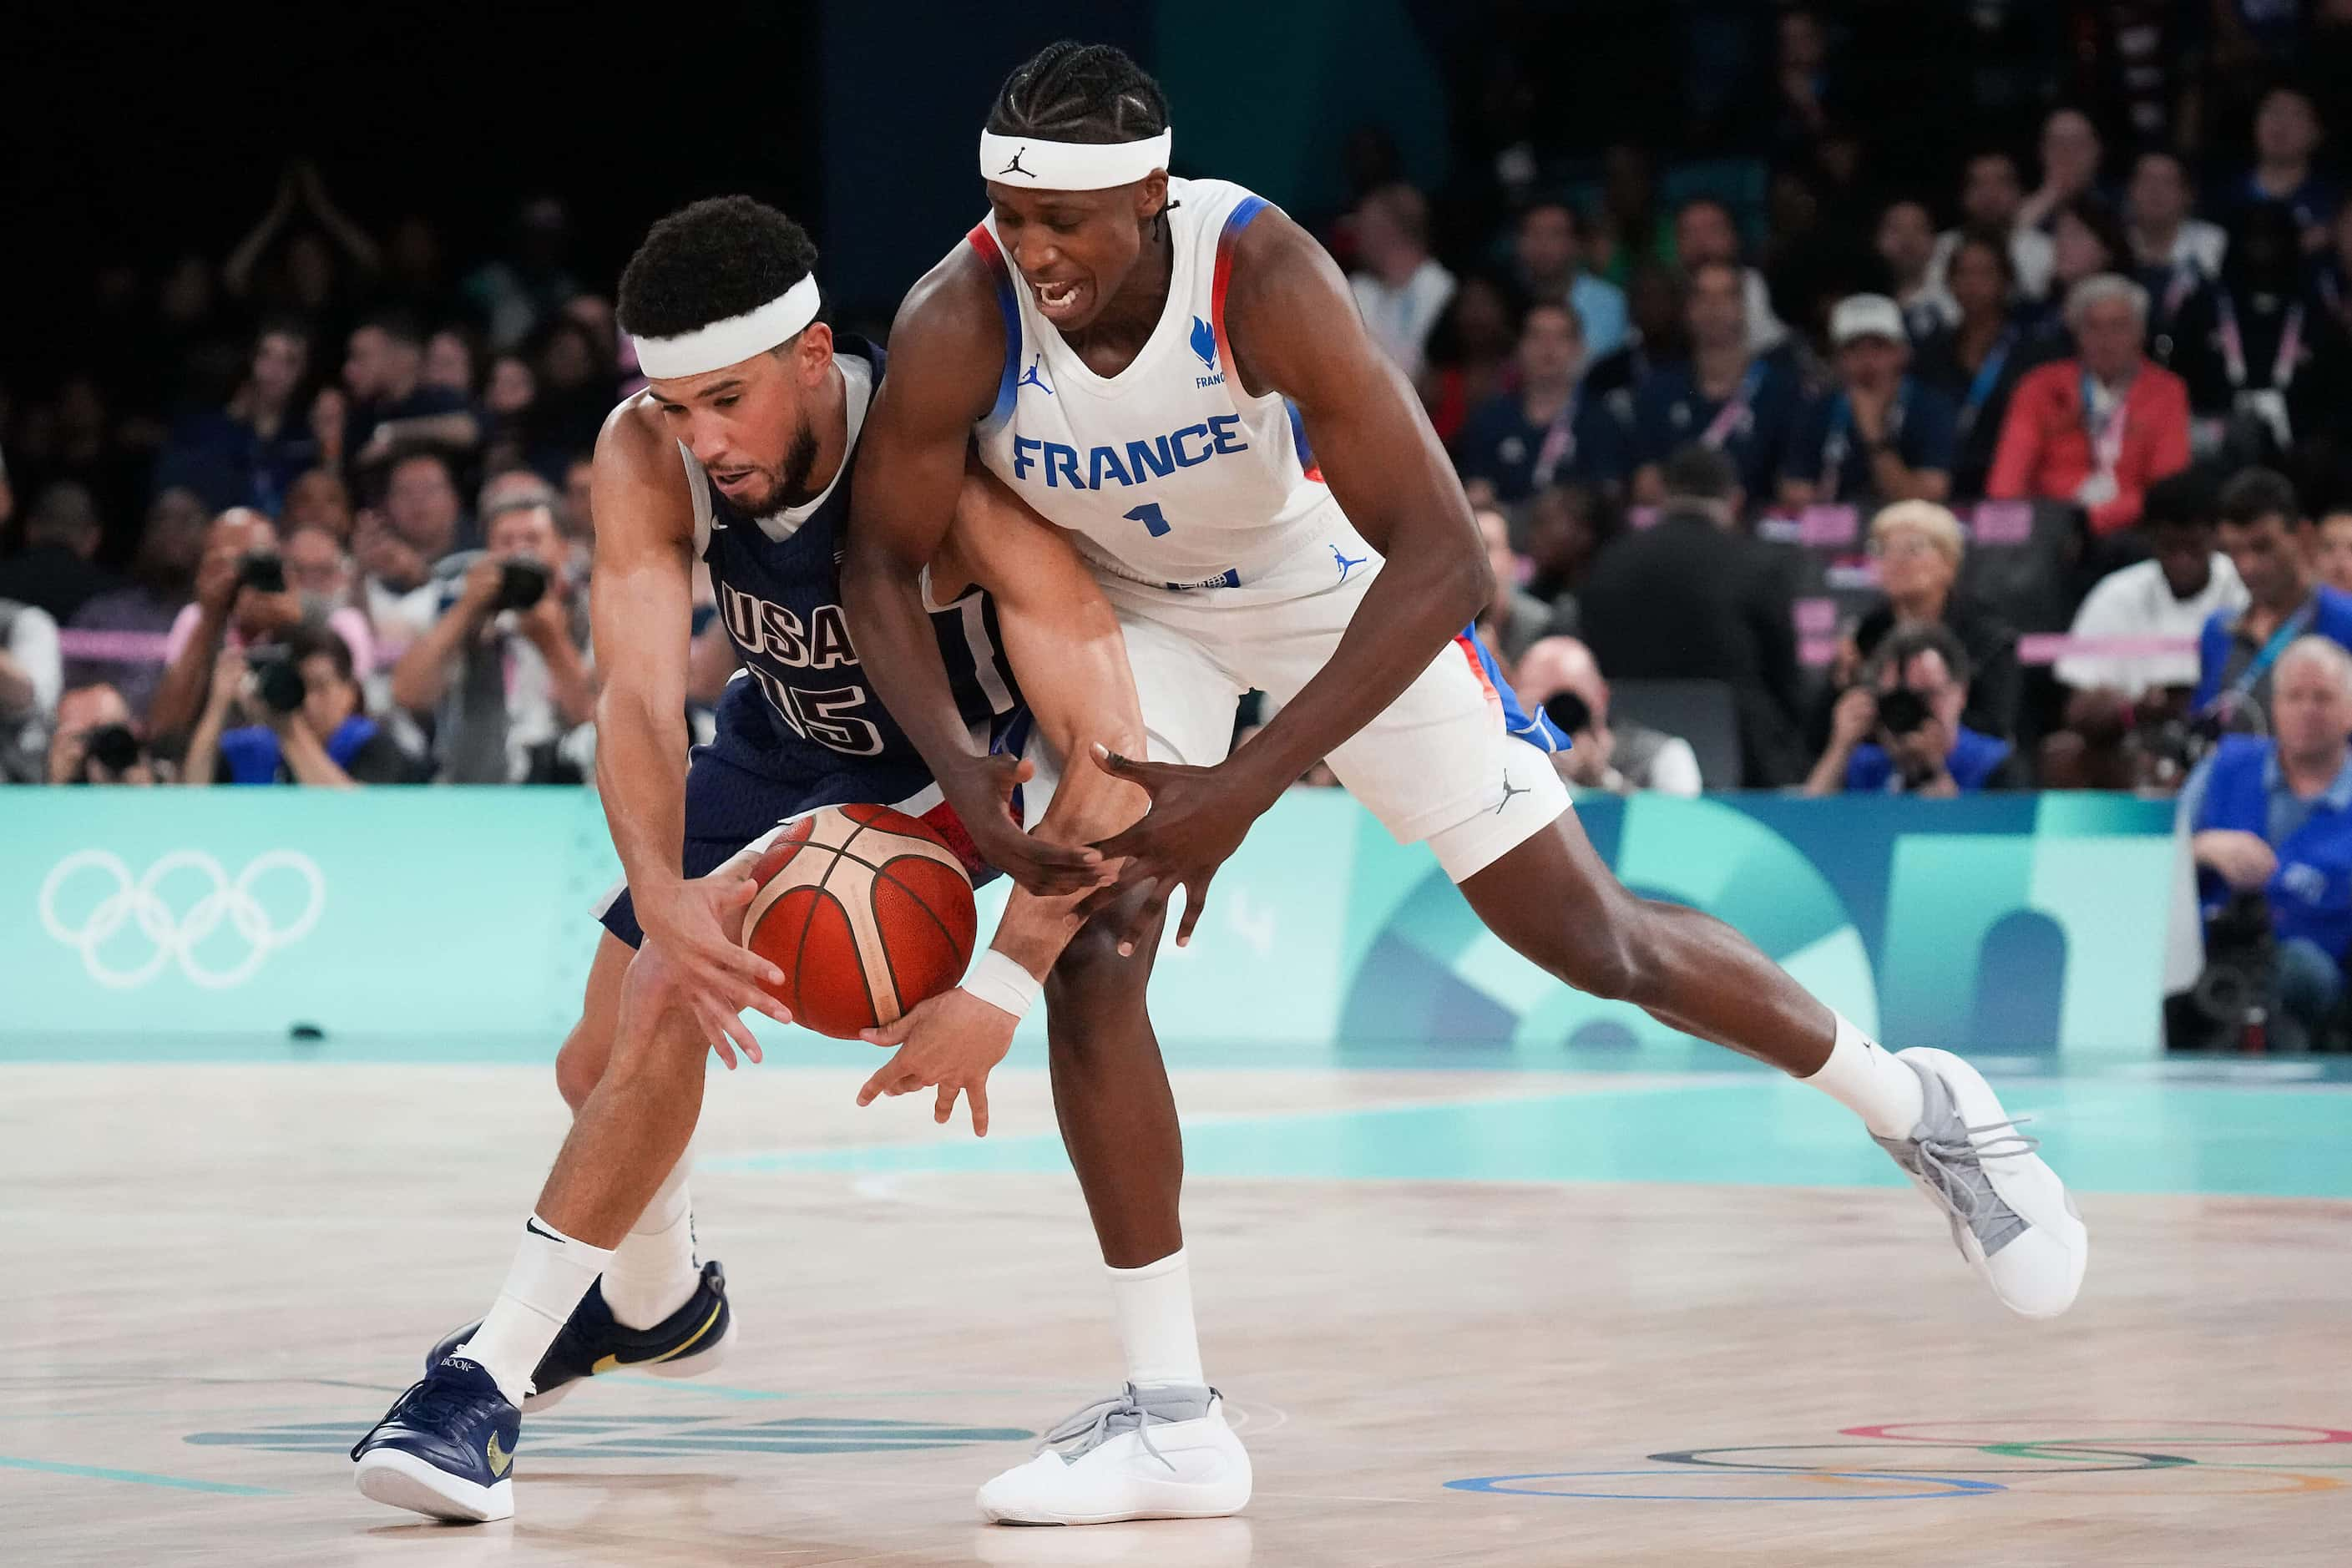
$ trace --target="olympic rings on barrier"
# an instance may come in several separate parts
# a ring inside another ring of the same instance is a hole
[[[108,850],[89,847],[67,856],[47,875],[38,895],[38,915],[48,934],[79,952],[89,978],[112,990],[130,990],[147,984],[173,963],[192,983],[209,990],[230,989],[250,979],[272,951],[300,940],[313,929],[325,910],[325,879],[315,862],[299,851],[279,848],[258,855],[233,880],[215,858],[201,850],[183,849],[164,854],[134,880],[123,858]],[[275,871],[291,875],[304,889],[300,910],[283,927],[277,925],[268,909],[256,895],[256,886]],[[68,926],[58,903],[68,884],[88,873],[112,884],[76,926]],[[110,962],[105,945],[131,924],[152,946],[152,952],[128,968]],[[223,968],[216,966],[198,951],[226,923],[247,946],[243,957]],[[183,912],[163,896],[165,880],[184,872],[210,884]]]

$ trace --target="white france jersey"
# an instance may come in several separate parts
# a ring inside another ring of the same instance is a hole
[[[995,405],[974,429],[982,461],[1045,519],[1077,536],[1082,552],[1106,573],[1171,589],[1236,585],[1320,539],[1335,504],[1313,464],[1293,409],[1279,394],[1252,396],[1234,367],[1223,310],[1239,234],[1270,205],[1231,182],[1170,179],[1172,270],[1166,306],[1150,339],[1128,368],[1108,379],[1090,370],[1044,317],[997,237],[992,214],[967,236],[994,276],[1008,344]]]

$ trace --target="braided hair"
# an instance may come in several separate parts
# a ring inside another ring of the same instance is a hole
[[[992,108],[985,126],[991,133],[1094,144],[1117,143],[1149,139],[1169,128],[1169,110],[1160,86],[1123,51],[1112,46],[1063,40],[1050,44],[1008,75]]]

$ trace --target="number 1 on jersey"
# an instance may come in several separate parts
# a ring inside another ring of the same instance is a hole
[[[1171,525],[1164,519],[1159,503],[1150,502],[1135,507],[1122,515],[1127,519],[1142,521],[1150,537],[1158,538],[1170,532]]]

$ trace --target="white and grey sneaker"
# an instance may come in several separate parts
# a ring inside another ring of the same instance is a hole
[[[1203,1385],[1138,1386],[1129,1383],[1120,1393],[1079,1410],[1050,1431],[1037,1455],[982,1485],[976,1497],[981,1512],[990,1521],[1028,1524],[1093,1524],[1147,1519],[1216,1518],[1235,1513],[1247,1504],[1253,1486],[1249,1456],[1225,1420],[1221,1394]]]
[[[2079,1292],[2087,1263],[2087,1230],[2062,1181],[2036,1153],[2039,1140],[2019,1133],[1984,1078],[1963,1058],[1940,1049],[1916,1047],[1896,1053],[1921,1078],[1925,1098],[1920,1120],[1909,1139],[1875,1139],[1948,1216],[1955,1245],[2006,1307],[2024,1317],[2049,1319],[2065,1311]]]

